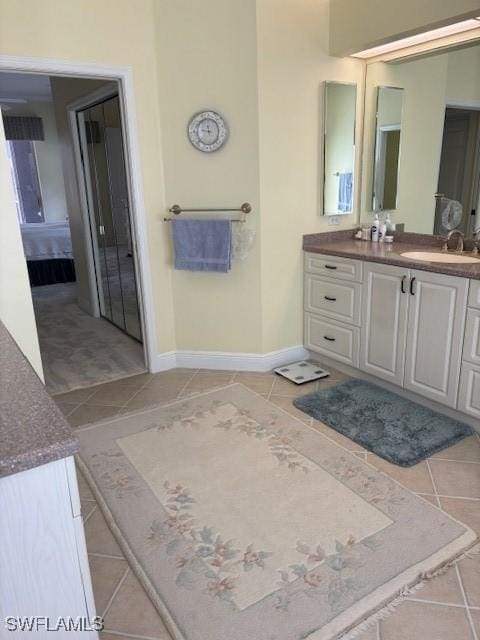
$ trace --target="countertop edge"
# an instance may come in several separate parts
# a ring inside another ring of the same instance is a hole
[[[323,254],[341,257],[368,262],[378,263],[420,270],[470,279],[480,280],[480,264],[477,272],[469,272],[464,269],[465,265],[457,265],[450,263],[434,263],[421,261],[416,261],[408,258],[404,258],[395,253],[387,256],[383,256],[368,254],[356,253],[347,249],[339,249],[334,247],[336,241],[320,242],[310,244],[304,241],[302,247],[304,252]],[[366,244],[364,241],[351,239],[351,241],[356,247]],[[413,250],[411,246],[403,248],[404,251]],[[384,246],[390,248],[396,245],[394,243]],[[421,250],[421,247],[417,245],[414,250]],[[402,243],[396,243],[397,247]],[[432,246],[428,248],[432,251]]]
[[[56,443],[53,443],[47,447],[39,448],[34,451],[12,456],[5,458],[0,461],[0,481],[4,478],[37,468],[46,464],[70,457],[76,454],[79,450],[79,441],[73,434],[71,439]]]

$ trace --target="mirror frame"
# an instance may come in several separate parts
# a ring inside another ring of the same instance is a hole
[[[358,180],[357,145],[357,137],[358,97],[359,93],[358,88],[358,83],[353,81],[325,80],[322,84],[323,92],[323,103],[322,107],[323,113],[322,150],[322,160],[323,164],[322,175],[322,215],[327,217],[336,216],[352,215],[356,213],[356,197]],[[334,85],[349,86],[354,88],[354,98],[355,104],[353,126],[353,139],[352,143],[353,153],[352,201],[352,207],[351,211],[328,213],[325,208],[326,172],[327,125],[327,91],[329,85]]]

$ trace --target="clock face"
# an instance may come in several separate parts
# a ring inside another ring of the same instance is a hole
[[[228,128],[222,116],[214,111],[203,111],[193,116],[188,126],[188,137],[193,146],[203,152],[212,152],[221,148],[226,141],[228,136]]]

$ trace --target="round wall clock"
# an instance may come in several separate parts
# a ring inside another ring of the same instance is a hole
[[[194,115],[190,121],[188,127],[188,136],[190,141],[194,147],[203,152],[212,152],[222,148],[228,137],[228,127],[223,117],[215,111],[203,111]]]

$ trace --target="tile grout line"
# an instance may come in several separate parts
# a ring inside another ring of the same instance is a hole
[[[78,409],[86,405],[88,401],[92,398],[96,391],[93,391],[86,399],[76,406],[74,410],[73,410],[67,415],[70,416]],[[118,410],[122,409],[126,405],[97,405],[100,406],[109,407],[113,407]],[[75,428],[72,424],[72,430],[84,425],[76,425]],[[99,384],[101,385],[95,385],[98,387],[103,385],[101,384],[111,384],[108,382],[104,383]],[[139,391],[142,389],[144,385],[138,390]],[[111,382],[116,382],[115,380]],[[111,417],[113,417],[117,414],[113,414],[115,415]],[[136,395],[136,391],[134,395]],[[120,379],[121,380],[124,378]]]
[[[83,524],[85,525],[86,523],[93,514],[97,509],[97,506],[96,501],[94,505],[92,508],[88,513],[88,514],[83,517]]]
[[[443,462],[456,463],[463,464],[467,464],[480,465],[480,460],[478,461],[466,460],[457,460],[453,459],[436,457],[432,457],[431,460],[434,462],[438,461]]]
[[[477,636],[475,625],[473,620],[471,614],[466,594],[458,564],[458,561],[455,565],[455,569],[457,577],[460,587],[465,606],[466,612],[469,622],[474,640],[478,640],[478,634]]]
[[[480,502],[480,498],[471,497],[467,496],[461,496],[442,494],[438,494],[438,498],[454,499],[471,501],[476,502]],[[422,496],[437,497],[437,495],[423,492],[414,492],[418,495]]]
[[[110,598],[105,607],[101,616],[103,620],[104,620],[117,594],[129,573],[131,568],[127,562],[127,567],[123,575],[120,579]]]
[[[189,384],[194,380],[197,375],[199,371],[199,369],[195,369],[193,373],[188,379],[177,395],[177,398],[182,398],[182,395],[186,390]]]
[[[272,377],[272,381],[271,385],[270,390],[267,395],[267,401],[270,401],[271,397],[272,396],[274,387],[277,379],[275,375]]]
[[[128,565],[128,561],[124,558],[126,557],[111,554],[107,554],[95,552],[88,552],[88,549],[86,553],[90,556],[108,559],[119,560],[125,561]]]
[[[435,497],[437,502],[437,506],[441,509],[442,507],[438,493],[436,485],[431,468],[429,462],[429,458],[425,459],[426,464],[434,492]]]
[[[118,631],[111,629],[104,629],[103,632],[106,633],[111,634],[115,634],[123,637],[132,639],[133,640],[163,640],[159,637],[147,636],[140,635],[133,635],[129,633],[125,632]]]
[[[452,603],[448,603],[432,600],[427,599],[423,599],[407,596],[405,601],[408,601],[423,604],[427,604],[444,607],[451,608],[457,608],[464,609],[466,608],[464,604]]]
[[[118,407],[119,411],[122,409],[126,408],[129,403],[130,402],[143,390],[145,389],[150,381],[150,378],[147,378],[146,382],[142,385],[139,388],[124,404]]]

